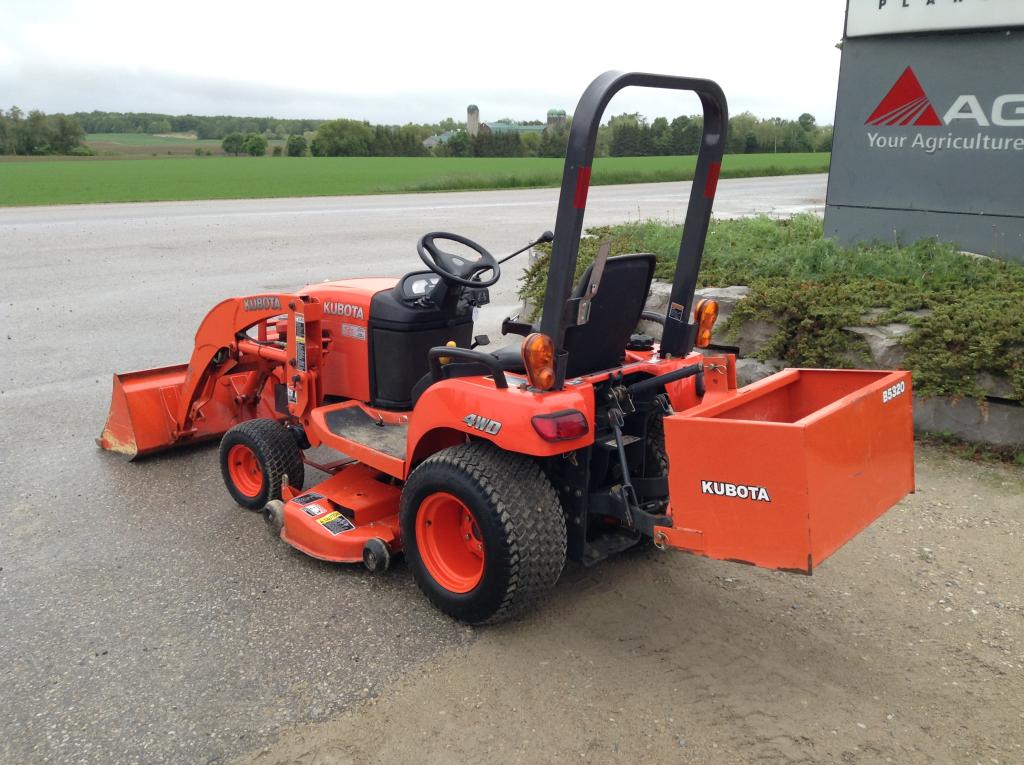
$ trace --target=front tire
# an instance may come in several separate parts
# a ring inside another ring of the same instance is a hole
[[[521,613],[536,604],[556,583],[564,566],[566,551],[566,522],[557,494],[537,464],[524,456],[505,452],[487,443],[472,443],[444,449],[427,459],[412,472],[402,492],[400,515],[403,546],[417,584],[431,602],[449,616],[471,624],[499,621]]]
[[[270,500],[280,500],[283,481],[286,474],[291,487],[301,489],[304,481],[304,465],[301,452],[293,435],[280,423],[272,419],[261,418],[245,421],[234,426],[223,436],[220,447],[220,463],[223,480],[229,492],[240,506],[253,510],[262,510]]]

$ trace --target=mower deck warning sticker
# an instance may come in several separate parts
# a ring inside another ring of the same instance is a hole
[[[292,501],[300,505],[307,505],[311,503],[325,498],[323,495],[315,492],[309,492],[293,499]]]
[[[326,512],[326,508],[318,504],[311,504],[302,508],[304,512],[311,517],[316,517]]]
[[[334,511],[316,521],[333,535],[337,535],[351,530],[355,528],[353,524],[338,511]]]

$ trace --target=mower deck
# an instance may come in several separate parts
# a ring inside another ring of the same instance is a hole
[[[312,489],[301,493],[289,492],[295,495],[275,511],[281,515],[269,520],[282,525],[281,538],[290,545],[312,557],[331,562],[362,562],[367,540],[378,539],[391,548],[399,536],[398,507],[401,491],[389,476],[365,465],[354,463],[345,467]]]

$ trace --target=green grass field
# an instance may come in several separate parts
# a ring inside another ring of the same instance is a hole
[[[220,139],[197,139],[187,134],[158,135],[131,133],[94,133],[85,135],[85,144],[94,151],[98,158],[118,158],[147,159],[158,156],[193,157],[197,148],[206,154],[223,156]],[[285,142],[281,139],[269,139],[268,147],[283,146]]]
[[[291,158],[255,157],[156,158],[144,160],[104,159],[0,162],[0,206],[86,203],[344,195],[509,188],[557,187],[561,181],[562,159],[532,158]],[[592,181],[594,185],[685,180],[692,178],[696,157],[673,157],[602,158],[595,161]],[[726,156],[721,173],[723,178],[827,172],[830,154],[771,154]]]

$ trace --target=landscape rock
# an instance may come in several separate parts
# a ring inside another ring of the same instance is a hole
[[[983,389],[988,396],[1004,399],[1014,399],[1014,390],[1010,379],[1005,376],[992,374],[987,372],[982,372],[977,375],[976,380],[977,384]]]
[[[650,293],[646,305],[646,309],[656,311],[665,312],[668,305],[672,286],[670,283],[658,280],[654,280],[651,285]]]
[[[743,387],[780,371],[784,366],[782,362],[774,359],[765,361],[749,358],[743,358],[736,361],[737,385]]]
[[[666,314],[671,292],[671,283],[656,280],[652,282],[649,296],[645,306],[645,310],[652,311],[662,315]],[[641,321],[638,330],[642,333],[649,335],[657,340],[661,340],[662,332],[662,325],[649,321]]]
[[[901,344],[901,339],[912,332],[912,328],[906,324],[899,323],[873,327],[845,327],[846,330],[863,338],[869,347],[874,365],[881,369],[902,369],[906,359],[906,348]]]
[[[707,298],[717,300],[719,307],[719,316],[716,323],[719,334],[728,321],[731,314],[737,303],[748,296],[751,288],[744,286],[731,286],[727,287],[710,287],[696,290],[694,294],[694,305],[701,299]],[[652,283],[650,295],[646,304],[646,310],[654,311],[661,314],[667,313],[671,292],[671,283],[656,280]],[[657,339],[661,337],[661,326],[652,322],[641,322],[641,331],[652,336]]]
[[[1024,405],[989,401],[983,409],[974,400],[966,399],[955,401],[946,397],[922,398],[914,396],[914,418],[915,428],[920,431],[951,434],[967,441],[990,444],[995,446],[1018,447],[1024,446]]]
[[[776,323],[758,319],[745,322],[739,327],[734,340],[726,340],[738,346],[743,356],[755,356],[763,350],[779,331],[779,327]]]
[[[717,321],[717,327],[723,327],[728,320],[737,304],[742,300],[746,299],[750,292],[750,288],[745,286],[730,286],[728,287],[710,287],[696,290],[694,304],[699,300],[704,298],[717,300],[719,307],[719,317]]]

